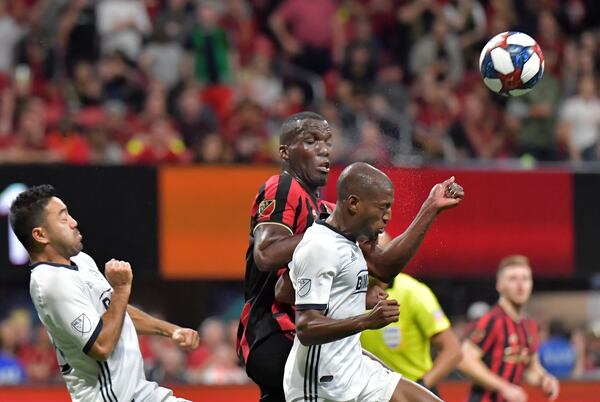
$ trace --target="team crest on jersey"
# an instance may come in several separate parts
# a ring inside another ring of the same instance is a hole
[[[311,279],[305,278],[299,278],[297,282],[298,286],[298,288],[297,292],[299,296],[303,297],[307,295],[310,292],[311,288]]]
[[[264,200],[259,204],[258,213],[260,217],[267,217],[271,215],[274,211],[275,210],[276,200]]]
[[[81,314],[81,315],[71,322],[71,327],[82,336],[87,333],[91,331],[91,322],[89,318],[84,314]]]

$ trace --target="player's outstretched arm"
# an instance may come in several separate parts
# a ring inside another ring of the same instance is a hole
[[[475,382],[487,389],[491,391],[500,393],[508,402],[526,402],[528,396],[521,387],[510,383],[491,371],[482,361],[482,351],[474,344],[470,340],[465,340],[462,345],[463,357],[462,361],[458,366],[459,370],[469,377]]]
[[[257,227],[254,233],[254,259],[258,269],[263,272],[273,271],[285,266],[291,261],[295,249],[302,239],[302,235],[293,235],[289,229],[279,224],[272,224],[264,223]]]
[[[555,400],[559,394],[559,382],[557,378],[547,372],[543,367],[539,359],[539,354],[535,353],[532,358],[531,362],[525,373],[524,377],[527,383],[533,386],[540,387],[550,400]]]
[[[345,319],[333,319],[325,316],[322,311],[308,309],[306,310],[299,310],[297,305],[296,318],[296,329],[298,338],[303,345],[308,346],[332,342],[355,334],[367,329],[376,329],[384,327],[390,323],[398,321],[399,315],[399,306],[397,300],[380,300],[370,312],[365,314]]]
[[[101,317],[102,323],[102,327],[98,336],[91,347],[88,353],[93,359],[104,361],[108,359],[112,353],[120,337],[131,289],[132,277],[131,265],[127,262],[112,259],[105,264],[105,275],[113,290],[111,301],[107,310]]]
[[[369,273],[385,282],[390,282],[400,273],[417,251],[427,232],[437,216],[440,212],[458,206],[464,197],[464,191],[462,187],[455,183],[455,178],[451,178],[434,186],[417,215],[405,232],[393,239],[386,246],[379,246],[373,242],[363,243],[361,247],[369,265]]]
[[[155,335],[169,337],[181,347],[187,350],[193,350],[197,348],[199,344],[199,336],[196,330],[186,328],[182,328],[176,325],[154,317],[133,306],[129,305],[127,310],[133,322],[138,335]]]

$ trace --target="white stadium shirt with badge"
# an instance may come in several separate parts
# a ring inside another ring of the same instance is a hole
[[[39,317],[48,331],[54,345],[61,371],[71,397],[74,402],[83,401],[117,402],[166,401],[172,395],[171,391],[146,380],[143,367],[143,361],[134,324],[127,313],[125,317],[120,338],[108,360],[104,362],[93,359],[88,353],[102,329],[102,316],[110,304],[112,288],[89,255],[82,252],[71,258],[72,265],[38,263],[31,265],[30,293]]]
[[[335,319],[345,319],[365,313],[366,293],[368,286],[368,272],[366,263],[359,245],[323,221],[318,221],[305,232],[302,240],[295,250],[292,260],[289,265],[291,282],[294,286],[296,294],[295,306],[298,311],[311,309],[323,311],[326,316]],[[311,346],[301,345],[297,335],[285,366],[284,387],[287,401],[304,400],[327,400],[342,401],[361,400],[375,372],[374,365],[382,366],[363,356],[360,341],[360,333],[329,343]],[[399,376],[393,377],[397,384]],[[396,384],[391,384],[392,391]]]

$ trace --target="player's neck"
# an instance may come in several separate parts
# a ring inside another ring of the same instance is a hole
[[[30,257],[32,264],[41,262],[48,263],[67,265],[71,264],[70,258],[67,258],[58,253],[55,249],[49,248],[51,249],[46,249],[41,252],[36,254],[32,254]]]
[[[511,302],[507,299],[501,296],[498,302],[500,306],[515,322],[519,322],[524,316],[524,305],[519,305]]]
[[[343,215],[338,211],[340,210],[336,208],[334,211],[326,221],[329,225],[337,229],[341,233],[350,239],[355,239],[355,236],[353,234],[352,228],[346,221]]]
[[[314,197],[317,198],[319,197],[319,187],[317,186],[311,186],[306,180],[302,179],[300,175],[294,171],[288,166],[285,166],[282,171],[292,176],[301,186],[303,188],[310,194]]]

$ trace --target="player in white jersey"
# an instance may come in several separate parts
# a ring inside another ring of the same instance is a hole
[[[31,263],[30,294],[40,319],[47,329],[55,347],[60,368],[72,400],[76,402],[172,402],[185,400],[173,396],[172,391],[146,380],[138,341],[137,334],[151,334],[171,337],[179,346],[189,350],[197,348],[199,341],[197,332],[155,318],[128,304],[131,289],[132,273],[129,263],[113,260],[106,263],[104,277],[90,256],[82,252],[82,237],[77,227],[77,222],[69,213],[65,204],[56,197],[53,186],[43,185],[30,188],[19,195],[11,205],[10,222],[15,233],[28,251]]]
[[[338,199],[334,213],[325,221],[319,221],[309,228],[294,252],[289,275],[295,290],[296,322],[296,337],[285,367],[284,388],[287,402],[311,401],[418,402],[440,401],[435,395],[419,385],[400,376],[364,354],[360,344],[360,330],[380,328],[398,320],[399,308],[396,300],[382,300],[368,313],[364,313],[365,299],[369,272],[383,280],[394,278],[405,264],[406,250],[402,253],[398,252],[398,237],[382,250],[374,245],[379,234],[383,232],[390,218],[394,194],[393,184],[384,173],[365,163],[356,163],[343,170],[337,184]],[[413,224],[421,226],[414,231],[422,238],[436,215],[443,210],[458,205],[464,194],[461,187],[451,179],[435,186]],[[376,262],[368,269],[360,242],[371,242],[372,246],[366,248],[370,262]]]

